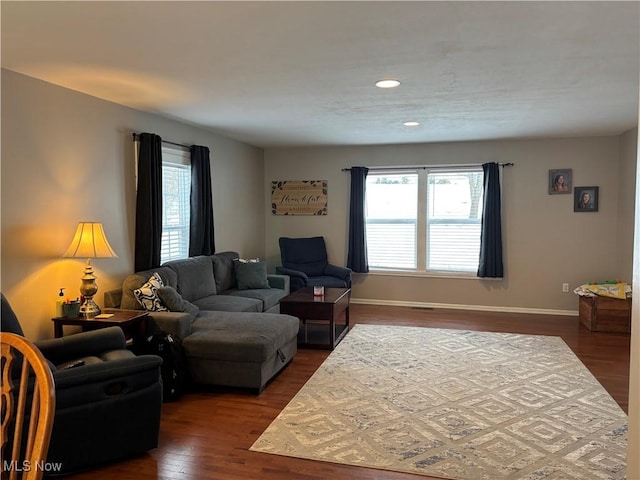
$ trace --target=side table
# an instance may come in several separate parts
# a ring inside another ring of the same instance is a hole
[[[56,317],[52,318],[54,325],[54,334],[55,338],[59,338],[63,336],[63,326],[80,326],[83,332],[114,326],[120,327],[123,331],[128,341],[132,343],[134,347],[142,345],[147,333],[147,325],[148,315],[147,311],[135,310],[105,309],[102,313],[114,315],[109,318],[94,318],[92,319],[80,318]]]

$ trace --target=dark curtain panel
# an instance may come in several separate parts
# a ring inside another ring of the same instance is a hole
[[[496,163],[487,163],[482,165],[484,176],[484,198],[479,265],[477,275],[484,278],[503,278],[503,272],[502,236],[501,221],[501,198],[499,173],[499,165]]]
[[[366,179],[368,172],[368,168],[364,167],[352,167],[350,171],[351,175],[350,204],[348,249],[348,254],[347,267],[358,273],[366,273],[369,271],[367,254],[366,235],[365,203],[366,183]]]
[[[143,133],[138,136],[140,142],[138,160],[138,179],[136,207],[135,254],[135,271],[141,271],[155,268],[160,265],[161,251],[162,221],[162,142],[160,136],[149,133]]]
[[[191,149],[191,178],[190,217],[190,233],[189,256],[206,255],[214,255],[215,249],[213,212],[212,189],[210,163],[210,152],[208,147],[193,145]]]

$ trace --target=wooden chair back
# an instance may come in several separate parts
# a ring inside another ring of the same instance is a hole
[[[2,465],[2,480],[40,480],[45,472],[45,465],[55,412],[55,386],[51,369],[41,352],[25,338],[15,334],[3,332],[0,336],[1,352],[0,410],[1,414],[0,459]]]

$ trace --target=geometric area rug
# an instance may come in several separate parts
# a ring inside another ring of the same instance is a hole
[[[553,480],[624,479],[626,470],[627,416],[564,342],[558,337],[426,328],[359,324],[354,327],[279,415],[251,447],[251,451],[459,480]]]

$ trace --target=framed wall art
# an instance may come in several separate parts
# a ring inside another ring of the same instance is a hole
[[[572,169],[554,169],[549,171],[548,194],[570,194],[572,191]]]
[[[575,187],[574,196],[574,212],[597,212],[598,208],[599,186],[585,186],[583,187]]]
[[[292,181],[284,180],[282,181],[272,181],[272,189],[271,198],[273,215],[303,215],[318,216],[327,215],[327,180],[314,180]]]

